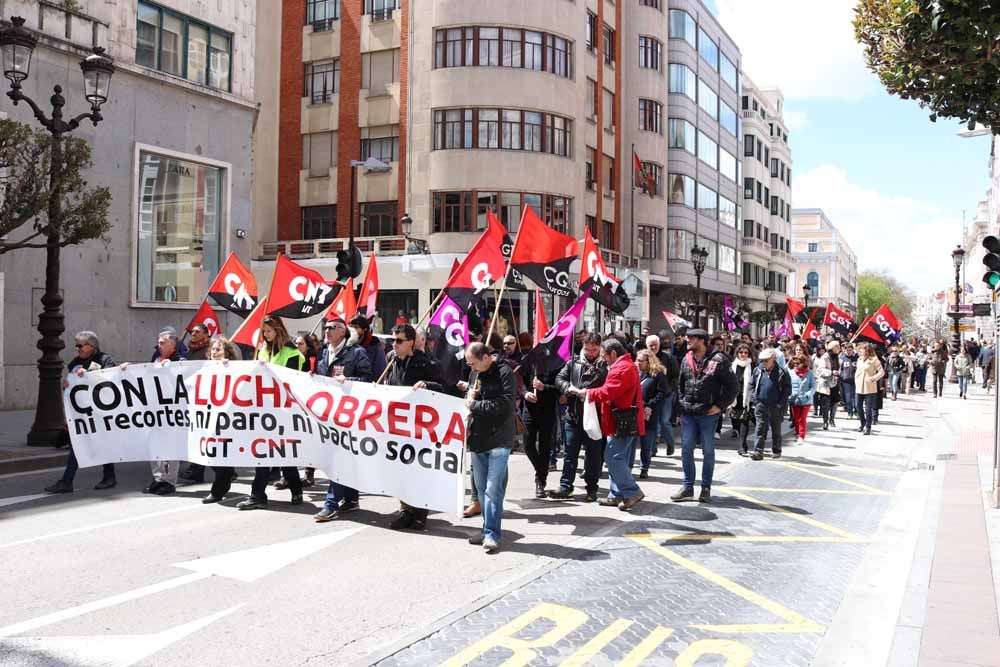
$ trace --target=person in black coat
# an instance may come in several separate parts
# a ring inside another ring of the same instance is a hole
[[[662,366],[657,355],[651,349],[644,349],[637,352],[637,363],[640,373],[640,382],[642,391],[644,416],[646,423],[645,434],[641,438],[640,467],[639,479],[647,479],[649,467],[653,455],[662,406],[669,395],[667,375],[666,369]],[[632,460],[634,466],[634,454]]]
[[[546,486],[551,449],[554,445],[555,426],[557,421],[559,392],[556,386],[556,379],[559,369],[540,375],[530,363],[521,367],[527,392],[524,396],[524,405],[523,420],[525,428],[524,439],[524,449],[535,471],[536,498],[547,498]]]

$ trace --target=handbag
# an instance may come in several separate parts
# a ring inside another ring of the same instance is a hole
[[[629,437],[639,435],[638,422],[638,410],[635,406],[627,408],[619,409],[612,408],[612,415],[615,427],[615,435]]]

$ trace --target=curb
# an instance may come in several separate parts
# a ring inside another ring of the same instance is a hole
[[[34,456],[28,456],[4,460],[0,460],[0,474],[5,474],[27,472],[55,467],[61,467],[66,465],[68,458],[68,451],[60,451],[49,454],[45,454]]]

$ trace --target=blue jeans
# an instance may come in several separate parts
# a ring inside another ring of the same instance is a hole
[[[900,387],[901,377],[901,373],[895,372],[890,372],[890,386],[889,390],[893,395],[898,394]]]
[[[703,451],[702,488],[711,488],[715,462],[714,439],[715,430],[720,418],[718,415],[682,415],[681,420],[682,454],[683,482],[685,488],[693,489],[695,480],[696,468],[694,458],[694,452],[696,445],[700,443]]]
[[[583,476],[588,494],[596,494],[603,465],[605,444],[603,439],[596,440],[589,438],[581,425],[575,423],[571,420],[566,420],[564,424],[564,437],[565,443],[563,468],[559,487],[563,491],[571,491],[574,486],[577,472],[580,449],[584,447],[584,465]]]
[[[877,394],[859,394],[857,397],[857,405],[859,417],[862,427],[870,429],[876,414],[875,406],[876,404]]]
[[[625,500],[630,498],[641,492],[631,472],[630,465],[634,457],[638,436],[613,436],[608,438],[605,453],[605,460],[608,470],[610,482],[609,497]]]
[[[660,406],[659,423],[659,436],[669,445],[674,445],[675,441],[673,429],[671,422],[673,414],[675,391],[666,396]],[[653,424],[657,423],[654,419]]]
[[[337,508],[342,502],[348,502],[357,503],[359,499],[359,492],[355,489],[331,481],[329,485],[325,500],[325,507],[332,510]]]
[[[970,380],[969,376],[958,376],[958,382],[961,396],[967,395],[967,391]]]
[[[849,417],[853,417],[856,411],[856,387],[854,383],[841,383],[841,392],[843,403]]]
[[[640,438],[640,469],[646,472],[649,468],[656,445],[657,429],[662,423],[661,419],[662,415],[662,405],[653,409],[650,418],[646,423],[646,434]],[[672,443],[672,434],[670,442]]]
[[[508,471],[508,461],[511,449],[505,447],[498,447],[485,452],[472,452],[472,470],[475,481],[479,502],[482,509],[484,538],[492,538],[499,543],[501,539],[501,522]]]

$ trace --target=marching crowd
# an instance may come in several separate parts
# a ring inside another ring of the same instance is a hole
[[[449,386],[431,352],[435,342],[423,329],[404,322],[392,327],[390,349],[372,332],[370,321],[361,314],[348,321],[338,317],[324,322],[322,343],[313,336],[291,336],[279,316],[264,317],[259,349],[239,348],[223,337],[212,338],[203,324],[194,327],[186,347],[173,329],[160,332],[152,362],[248,358],[333,378],[337,382],[372,382],[449,393],[465,399],[469,412],[466,445],[472,464],[472,499],[463,516],[482,516],[483,528],[468,540],[491,553],[499,551],[510,451],[521,446],[533,467],[536,498],[573,499],[579,474],[584,488],[580,500],[629,511],[642,501],[652,459],[661,453],[673,457],[679,425],[683,484],[670,498],[676,502],[695,500],[710,503],[717,440],[721,439],[727,415],[740,455],[762,460],[769,440],[771,457],[782,456],[782,423],[788,416],[799,445],[806,441],[809,412],[820,418],[823,430],[836,428],[840,406],[860,434],[871,435],[885,400],[897,400],[899,393],[923,392],[930,373],[934,397],[943,395],[946,371],[954,367],[963,399],[980,366],[984,389],[993,387],[994,345],[968,342],[953,361],[946,341],[899,343],[889,346],[827,338],[809,341],[796,337],[753,339],[749,334],[711,333],[697,328],[660,331],[635,339],[623,333],[576,332],[571,358],[558,370],[536,373],[532,355],[522,348],[525,336],[475,336],[465,349],[462,380]],[[303,489],[315,485],[314,469],[257,467],[254,471],[250,495],[236,505],[241,511],[268,507],[267,487],[290,490],[292,504],[303,504]],[[154,461],[145,494],[173,494],[179,481],[205,482],[205,467],[192,463],[180,474],[178,461]],[[117,366],[92,331],[75,335],[76,356],[67,367],[73,374]],[[313,517],[316,522],[330,522],[360,509],[359,491],[330,481],[323,506]],[[392,529],[424,529],[428,510],[403,503],[389,524]],[[204,503],[221,502],[238,474],[230,467],[213,467],[214,480]],[[44,490],[53,493],[71,493],[78,464],[72,449],[62,478]],[[97,490],[116,486],[114,464],[105,464]],[[599,498],[599,480],[606,468],[609,492]],[[549,472],[558,471],[558,486],[549,489]],[[695,449],[702,449],[700,478],[695,463]]]

